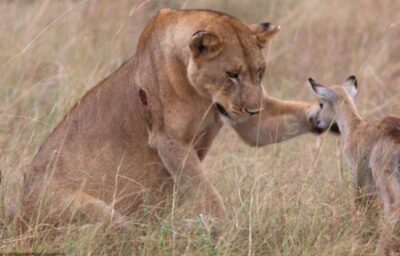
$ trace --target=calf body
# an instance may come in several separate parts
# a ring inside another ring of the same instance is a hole
[[[329,126],[331,123],[336,122],[342,135],[341,140],[342,148],[342,152],[355,174],[356,191],[357,195],[356,200],[361,201],[370,197],[376,187],[382,200],[384,209],[384,222],[376,250],[377,255],[384,255],[390,247],[390,242],[396,225],[400,219],[400,118],[392,116],[388,116],[372,121],[367,121],[360,116],[353,101],[358,91],[358,85],[355,77],[351,76],[342,85],[338,85],[327,87],[317,83],[312,79],[309,80],[313,90],[317,93],[321,100],[321,110],[316,119],[318,126]]]

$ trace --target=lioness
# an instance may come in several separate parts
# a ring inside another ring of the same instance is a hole
[[[24,212],[40,214],[43,206],[57,213],[78,213],[92,220],[107,218],[119,221],[136,210],[142,205],[157,205],[171,195],[174,185],[185,197],[190,198],[198,205],[197,213],[202,213],[223,220],[225,216],[225,207],[220,195],[205,175],[201,163],[225,119],[246,143],[253,146],[260,146],[278,142],[313,130],[312,118],[319,109],[318,105],[299,102],[287,102],[267,96],[260,85],[267,66],[260,50],[267,47],[279,30],[278,26],[267,23],[248,25],[227,14],[206,10],[177,10],[163,9],[147,24],[139,39],[136,54],[79,100],[44,142],[25,174],[23,196]],[[15,195],[8,193],[6,197],[7,211],[10,216],[15,210]]]

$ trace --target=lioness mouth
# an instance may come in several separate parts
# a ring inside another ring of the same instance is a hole
[[[218,103],[216,103],[217,108],[220,114],[224,116],[229,118],[229,115],[225,108],[220,104]]]

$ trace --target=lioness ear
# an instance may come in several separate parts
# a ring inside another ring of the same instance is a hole
[[[255,24],[249,25],[250,30],[256,35],[259,47],[264,48],[266,48],[271,40],[280,30],[280,26],[266,22],[267,23]]]
[[[210,32],[206,31],[197,31],[197,32],[193,34],[190,44],[190,48],[194,58],[196,58],[200,56],[201,55],[208,58],[212,58],[216,56],[221,52],[223,48],[223,44],[222,39],[218,36]]]
[[[309,78],[308,80],[312,90],[321,98],[327,100],[331,102],[335,100],[336,98],[336,94],[330,89],[316,82],[313,78]]]
[[[351,75],[344,81],[342,85],[344,86],[348,94],[353,98],[358,94],[358,83],[357,78],[353,75]]]

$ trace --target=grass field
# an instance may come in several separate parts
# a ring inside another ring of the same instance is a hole
[[[3,183],[13,176],[18,176],[32,158],[45,137],[81,95],[114,70],[126,59],[134,54],[137,39],[146,22],[161,7],[218,9],[236,16],[249,23],[269,21],[282,25],[282,31],[273,43],[268,57],[269,67],[264,86],[270,95],[286,99],[316,101],[306,83],[309,76],[327,84],[340,82],[351,74],[357,75],[360,83],[360,93],[357,103],[362,114],[366,117],[380,116],[384,114],[400,114],[400,1],[296,0],[183,0],[179,1],[91,0],[36,0],[2,0],[0,4],[0,169],[4,175]],[[176,223],[168,215],[156,222],[151,222],[144,216],[134,216],[128,228],[122,232],[105,223],[86,225],[76,223],[55,228],[39,224],[30,231],[22,234],[11,224],[0,224],[0,253],[11,252],[61,252],[74,255],[320,255],[368,255],[373,252],[379,229],[379,219],[368,222],[363,213],[355,214],[351,200],[351,173],[341,157],[338,138],[327,134],[319,138],[308,134],[283,143],[262,148],[249,148],[227,126],[219,135],[204,163],[208,175],[220,192],[226,204],[230,222],[222,228],[222,237],[215,245],[207,232],[193,230],[186,232],[176,227]]]

